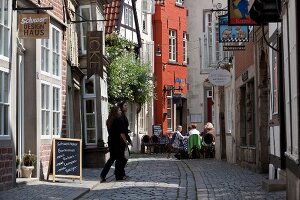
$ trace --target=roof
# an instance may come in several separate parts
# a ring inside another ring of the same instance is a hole
[[[118,21],[121,16],[119,16],[121,12],[121,0],[113,0],[112,3],[104,5],[105,20],[105,34],[109,34],[113,32],[117,27],[118,25]]]

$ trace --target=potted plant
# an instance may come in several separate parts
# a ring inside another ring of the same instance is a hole
[[[32,172],[33,171],[36,160],[36,156],[35,155],[30,153],[30,150],[29,153],[24,155],[23,158],[22,175],[22,177],[27,178],[31,178]]]
[[[19,156],[16,156],[16,177],[19,177],[19,170],[20,160]]]

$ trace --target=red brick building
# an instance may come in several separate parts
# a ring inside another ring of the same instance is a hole
[[[155,70],[154,70],[156,85],[155,91],[156,97],[154,105],[154,118],[155,124],[161,124],[163,133],[164,134],[175,129],[177,125],[182,125],[184,131],[186,131],[187,123],[187,104],[186,100],[187,88],[187,44],[186,11],[182,0],[160,1],[156,1],[155,9],[155,13],[153,16],[153,27],[155,48],[154,46],[155,54]]]

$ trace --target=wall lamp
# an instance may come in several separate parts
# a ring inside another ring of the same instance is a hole
[[[159,45],[158,43],[157,48],[155,52],[155,55],[159,57],[162,55],[161,50]]]

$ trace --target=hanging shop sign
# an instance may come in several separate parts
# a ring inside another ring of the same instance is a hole
[[[103,78],[103,32],[101,31],[91,31],[87,32],[87,78],[89,79],[93,74],[97,74],[101,77]]]
[[[19,33],[19,38],[25,38],[44,39],[49,39],[49,30],[50,18],[48,14],[35,14],[37,13],[31,14],[27,13],[25,14],[19,14],[19,21],[18,25]]]
[[[249,0],[228,0],[229,21],[229,25],[256,25],[256,22],[250,18],[249,10],[250,10]]]
[[[240,45],[234,45],[232,46],[223,46],[223,51],[244,51],[245,50],[245,46],[244,45],[238,46]]]
[[[248,42],[249,40],[248,26],[229,26],[228,23],[228,15],[221,15],[223,16],[219,16],[219,42],[223,43],[230,42]]]
[[[228,71],[224,69],[219,68],[215,70],[214,70],[209,74],[208,79],[213,85],[218,86],[224,86],[230,83],[231,81],[231,73]]]

